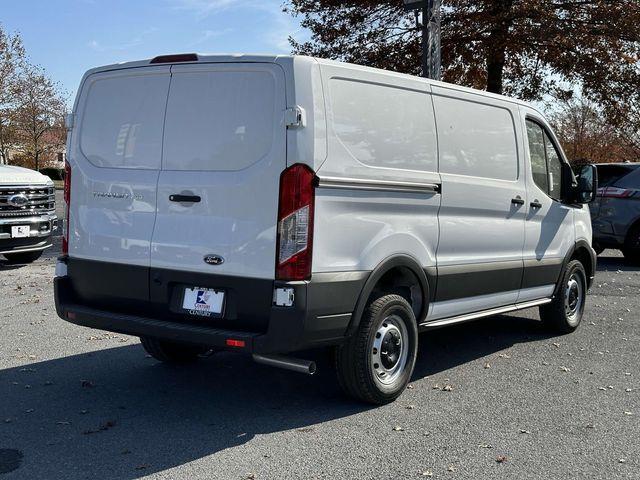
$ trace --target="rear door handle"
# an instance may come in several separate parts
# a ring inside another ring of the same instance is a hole
[[[201,197],[196,195],[191,195],[175,194],[169,196],[169,200],[173,202],[199,203],[201,201]]]
[[[518,197],[512,199],[511,202],[512,204],[517,205],[519,206],[524,205],[525,201],[519,196],[516,196]]]
[[[534,201],[530,203],[530,206],[537,209],[542,208],[543,205],[537,200],[534,200]]]

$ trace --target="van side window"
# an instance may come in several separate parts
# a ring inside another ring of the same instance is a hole
[[[546,193],[549,194],[549,188],[546,157],[544,138],[544,132],[541,126],[534,122],[527,120],[527,130],[529,146],[531,168],[533,179],[537,186]]]
[[[550,138],[545,131],[545,143],[548,163],[549,177],[549,193],[552,198],[557,200],[561,200],[561,161],[560,156]]]
[[[90,83],[80,126],[80,148],[84,156],[95,166],[113,168],[159,169],[162,149],[162,132],[169,81],[169,74],[145,74],[141,75],[127,75],[101,78]]]
[[[330,84],[331,103],[333,114],[333,128],[337,136],[349,153],[364,165],[379,167],[437,172],[437,163],[435,125],[430,97],[427,93],[389,86],[342,79],[331,79]]]
[[[433,96],[438,122],[438,134],[440,149],[440,172],[512,181],[518,179],[518,156],[515,127],[512,115],[508,109],[449,97]]]
[[[562,160],[556,148],[548,134],[541,125],[531,120],[526,121],[532,173],[534,181],[539,188],[552,198],[560,201],[561,195]]]

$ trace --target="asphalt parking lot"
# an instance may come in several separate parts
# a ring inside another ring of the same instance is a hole
[[[431,332],[421,337],[419,361],[409,390],[394,404],[376,409],[344,399],[338,388],[325,353],[309,352],[319,363],[318,375],[310,377],[254,364],[246,357],[229,353],[214,355],[191,367],[166,367],[146,355],[137,339],[74,326],[56,318],[51,287],[59,241],[42,259],[30,266],[10,266],[0,261],[0,478],[5,479],[258,479],[329,478],[388,479],[411,478],[575,478],[640,479],[640,321],[640,270],[626,265],[615,251],[603,253],[582,326],[571,336],[550,336],[541,329],[534,309]]]

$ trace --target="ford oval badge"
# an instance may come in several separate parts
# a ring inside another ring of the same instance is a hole
[[[210,265],[220,265],[224,262],[224,258],[220,256],[216,255],[206,255],[204,258],[204,262]]]
[[[29,199],[26,195],[22,194],[16,194],[11,196],[7,199],[7,203],[12,206],[18,207],[22,207],[27,205],[29,203]]]

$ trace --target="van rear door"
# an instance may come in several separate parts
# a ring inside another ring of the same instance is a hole
[[[115,297],[123,299],[148,300],[148,269],[150,265],[151,238],[156,215],[156,190],[162,155],[162,136],[166,104],[170,81],[170,70],[168,66],[116,70],[91,74],[85,78],[75,109],[76,119],[69,146],[69,161],[72,167],[72,189],[70,209],[69,239],[70,275],[74,280],[74,287],[81,296],[93,299]]]
[[[157,216],[153,235],[151,256],[152,300],[163,304],[173,298],[173,289],[182,289],[184,285],[223,287],[225,282],[210,276],[241,277],[252,279],[274,279],[275,268],[276,232],[279,176],[286,167],[286,128],[284,124],[284,113],[286,106],[284,73],[279,65],[266,63],[220,63],[193,65],[174,65],[166,113],[162,165],[158,185]]]

